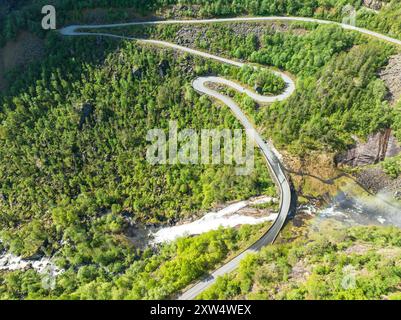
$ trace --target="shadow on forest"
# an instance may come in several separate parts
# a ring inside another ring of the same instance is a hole
[[[98,37],[89,38],[71,37],[64,37],[54,32],[47,37],[45,41],[45,48],[44,58],[35,61],[8,71],[5,75],[9,87],[0,92],[0,98],[10,96],[17,96],[29,90],[30,87],[35,87],[36,81],[43,81],[49,88],[52,77],[55,77],[71,83],[81,80],[85,65],[94,65],[92,66],[102,65],[107,56],[118,49],[122,41],[121,40]]]
[[[300,171],[296,171],[286,168],[285,171],[291,174],[292,174],[304,177],[308,177],[313,178],[325,184],[332,185],[333,185],[335,181],[345,176],[348,177],[349,177],[349,175],[343,172],[332,178],[326,179],[324,179],[315,175],[307,173]]]

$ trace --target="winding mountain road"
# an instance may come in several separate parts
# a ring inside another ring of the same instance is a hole
[[[395,39],[377,32],[347,24],[324,20],[304,17],[294,17],[272,16],[266,17],[241,17],[227,18],[205,19],[183,20],[161,20],[113,24],[95,25],[72,25],[59,30],[64,35],[68,35],[72,36],[77,35],[95,35],[92,33],[87,33],[76,31],[77,29],[111,28],[144,25],[179,24],[204,24],[208,23],[241,22],[252,22],[275,21],[291,21],[308,22],[322,24],[336,24],[347,30],[351,30],[359,32],[401,46],[401,40]],[[103,34],[109,36],[114,36],[109,34]]]
[[[286,89],[282,94],[275,96],[263,96],[247,89],[232,81],[218,77],[201,77],[194,80],[193,84],[194,90],[220,101],[230,108],[232,112],[248,132],[252,132],[251,138],[260,149],[268,165],[270,171],[280,191],[280,207],[278,216],[271,227],[259,240],[246,250],[211,274],[208,278],[202,280],[179,296],[178,300],[188,300],[193,299],[215,282],[218,277],[233,271],[237,268],[240,262],[247,254],[257,252],[263,247],[274,242],[283,226],[290,212],[293,199],[289,182],[279,160],[269,145],[265,142],[239,107],[231,98],[214,90],[207,86],[208,83],[223,84],[249,96],[257,102],[266,103],[285,100],[295,91],[295,84],[291,78],[282,72],[272,71],[286,82]],[[104,29],[140,25],[179,24],[194,24],[236,22],[287,21],[296,21],[339,25],[345,29],[359,32],[401,46],[401,41],[369,30],[335,22],[301,17],[240,17],[238,18],[212,19],[198,20],[175,20],[138,22],[97,25],[72,25],[59,30],[61,34],[67,36],[103,36],[131,40],[166,47],[232,65],[242,67],[244,63],[228,59],[193,49],[162,41],[136,38],[103,33],[85,32],[81,30],[90,29]]]

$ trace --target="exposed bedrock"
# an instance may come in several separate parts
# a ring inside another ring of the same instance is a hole
[[[292,26],[291,24],[278,22],[268,23],[238,23],[232,23],[225,25],[232,33],[238,36],[242,36],[255,35],[256,39],[260,42],[265,34],[272,34],[280,32],[290,32],[296,35],[304,35],[309,31],[300,27]],[[209,43],[211,41],[207,34],[210,27],[199,25],[193,26],[183,26],[176,32],[175,41],[177,44],[193,47],[197,41]]]
[[[375,164],[387,158],[396,156],[401,153],[401,144],[397,141],[390,128],[381,132],[369,135],[366,142],[356,141],[355,145],[347,151],[336,156],[336,163],[340,165],[348,165],[353,167],[366,165]]]
[[[380,167],[368,167],[356,173],[355,177],[358,183],[365,187],[367,189],[374,193],[380,193],[392,195],[394,199],[401,201],[401,176],[395,179],[391,178],[390,176],[386,175]]]
[[[369,8],[375,10],[380,10],[383,6],[383,1],[375,0],[363,0],[364,5]]]
[[[384,173],[383,169],[379,166],[365,166],[371,164],[375,164],[387,158],[393,157],[401,153],[401,145],[394,136],[389,128],[388,130],[370,135],[366,142],[357,142],[353,147],[343,154],[337,155],[335,160],[338,165],[346,165],[354,167],[360,166],[362,168],[355,173],[356,181],[366,189],[374,193],[381,193],[394,200],[401,200],[401,175],[397,178],[392,178],[388,175]]]
[[[388,99],[392,105],[393,104],[398,101],[401,97],[401,54],[398,54],[391,57],[387,66],[380,73],[380,77],[384,82],[388,90]]]
[[[363,142],[356,139],[355,144],[347,151],[336,156],[336,163],[340,165],[348,165],[353,167],[366,165],[375,164],[387,158],[393,157],[401,153],[401,145],[397,140],[390,129],[388,129],[377,133],[369,135],[367,141]],[[391,105],[395,105],[401,98],[401,54],[398,54],[391,57],[386,67],[380,72],[379,76],[384,82],[388,90],[388,94],[387,98]]]

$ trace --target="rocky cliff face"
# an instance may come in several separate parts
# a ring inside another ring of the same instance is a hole
[[[401,54],[398,54],[391,57],[387,66],[387,67],[380,72],[380,77],[384,82],[389,91],[388,98],[389,102],[392,104],[398,101],[401,97]]]
[[[358,172],[355,177],[357,182],[375,194],[381,192],[387,194],[391,194],[397,200],[401,200],[401,176],[395,179],[392,178],[385,174],[381,168],[377,167],[372,168],[368,167]]]
[[[387,158],[396,156],[401,153],[401,149],[400,145],[401,145],[397,140],[395,136],[391,134],[389,137],[388,141],[386,154],[385,157]]]
[[[365,6],[371,9],[376,10],[380,10],[383,6],[383,1],[375,0],[364,0],[363,3]]]
[[[390,128],[388,129],[369,136],[366,143],[356,140],[354,146],[344,153],[336,156],[335,162],[340,165],[349,165],[354,167],[377,163],[384,160],[386,158],[393,157],[401,153],[401,145],[392,133]],[[387,66],[379,74],[380,78],[385,84],[388,90],[387,100],[393,105],[401,99],[401,54],[397,54],[390,58]]]
[[[264,23],[231,23],[226,25],[234,35],[243,36],[254,35],[259,42],[266,33],[271,34],[285,32],[290,32],[296,35],[303,35],[309,32],[307,29],[286,23],[274,22],[268,22]],[[209,27],[201,25],[195,25],[193,26],[181,26],[179,30],[176,32],[175,39],[175,43],[190,47],[195,47],[196,41],[209,43],[210,39],[207,34]]]
[[[358,141],[356,143],[353,147],[344,153],[337,155],[335,160],[338,165],[348,165],[353,167],[366,165],[375,164],[387,158],[395,156],[401,153],[401,146],[391,131],[391,129],[384,130],[385,131],[370,135],[365,143]]]

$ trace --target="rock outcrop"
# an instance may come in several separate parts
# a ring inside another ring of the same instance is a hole
[[[79,125],[79,130],[82,130],[84,125],[87,121],[92,115],[95,109],[94,108],[90,103],[85,103],[82,107],[81,111],[81,115]]]
[[[384,158],[388,158],[396,156],[401,153],[401,148],[400,146],[401,144],[399,143],[394,135],[390,134],[388,141],[386,154]]]
[[[366,142],[356,141],[356,145],[344,153],[337,155],[335,160],[338,165],[348,165],[353,167],[366,165],[375,164],[387,158],[395,156],[401,153],[401,148],[400,144],[392,133],[390,129],[370,135],[369,136]]]
[[[132,69],[132,76],[137,79],[143,78],[142,77],[142,68],[138,66],[134,66]]]
[[[366,143],[364,143],[357,140],[354,146],[344,153],[336,156],[335,162],[340,165],[349,165],[354,167],[377,163],[384,160],[386,158],[393,157],[401,153],[401,145],[392,133],[390,128],[381,132],[369,135]],[[380,77],[384,82],[388,90],[388,96],[387,98],[392,106],[401,99],[401,54],[398,54],[391,57],[387,66],[380,73]]]
[[[166,18],[171,19],[175,19],[191,17],[195,17],[199,16],[202,6],[198,5],[190,5],[179,4],[171,6],[165,13]]]
[[[401,97],[401,54],[398,54],[391,57],[387,66],[387,67],[380,72],[380,77],[384,82],[389,91],[388,99],[392,104],[398,101]]]
[[[170,68],[169,62],[167,60],[163,60],[159,63],[158,68],[160,77],[165,77],[167,75]]]
[[[363,0],[363,4],[368,8],[375,10],[380,10],[383,6],[383,1],[375,0]]]
[[[272,22],[265,23],[234,23],[226,24],[226,27],[234,34],[241,36],[255,35],[257,41],[260,42],[265,34],[271,34],[285,32],[290,32],[296,35],[305,35],[309,30],[286,23]],[[206,33],[211,29],[207,26],[195,25],[193,26],[183,26],[176,32],[175,39],[175,43],[190,47],[195,47],[196,42],[203,43],[201,42],[209,43],[210,39]]]
[[[392,178],[385,174],[380,167],[367,167],[357,173],[355,177],[358,183],[363,186],[367,189],[374,193],[378,193],[380,192],[393,195],[394,199],[401,200],[401,176],[395,179]]]

